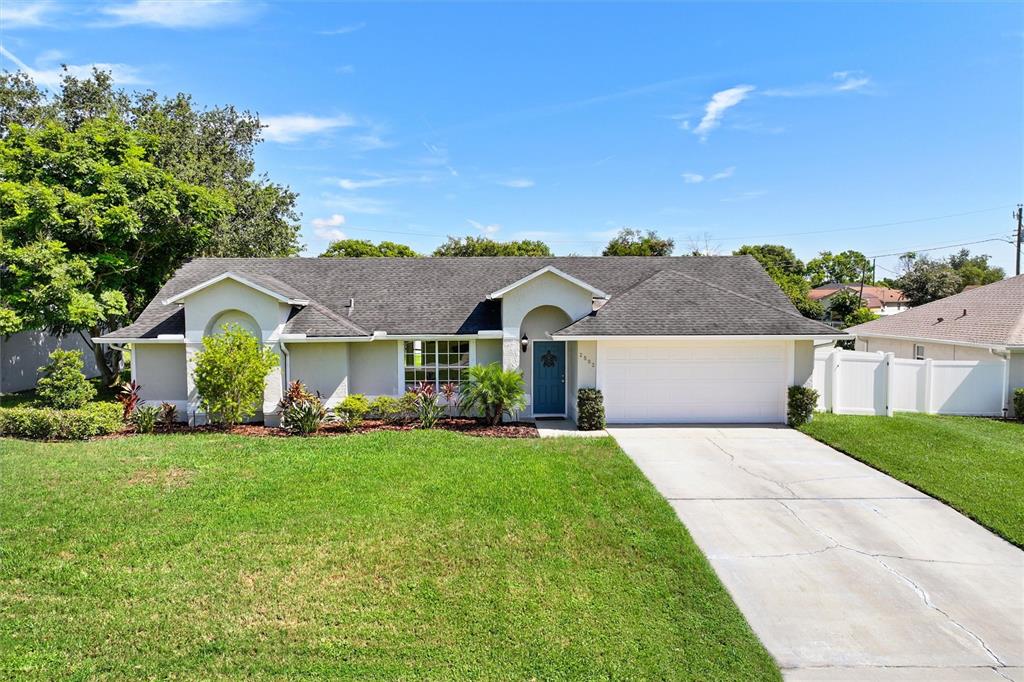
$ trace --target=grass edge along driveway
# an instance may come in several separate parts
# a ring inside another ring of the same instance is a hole
[[[1024,425],[992,419],[903,413],[890,417],[816,413],[813,420],[800,428],[804,433],[918,489],[944,502],[1019,547],[1024,548]]]
[[[674,513],[611,439],[502,440],[423,431],[330,438],[261,439],[221,435],[150,436],[69,444],[0,441],[0,678],[275,677],[581,679],[778,679],[780,674]]]

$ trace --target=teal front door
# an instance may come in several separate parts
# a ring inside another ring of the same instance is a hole
[[[565,342],[533,342],[533,411],[535,415],[556,415],[565,413]]]

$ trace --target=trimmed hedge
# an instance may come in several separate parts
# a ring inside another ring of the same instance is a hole
[[[582,431],[594,431],[604,429],[606,425],[602,391],[594,388],[582,388],[578,390],[577,403],[577,409],[578,413],[577,422],[578,429]]]
[[[1024,421],[1024,388],[1016,388],[1013,393],[1013,397],[1012,399],[1014,408],[1015,416],[1018,421]]]
[[[47,407],[20,406],[0,409],[0,436],[44,440],[80,440],[115,432],[123,428],[122,409],[119,404],[110,402],[95,402],[76,409],[61,410]]]
[[[790,427],[799,427],[811,420],[813,413],[816,408],[819,395],[817,391],[811,388],[802,386],[789,386],[788,391],[788,411],[787,420]]]

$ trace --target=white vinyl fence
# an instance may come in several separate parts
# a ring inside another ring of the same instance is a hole
[[[982,361],[954,361],[897,359],[892,353],[876,353],[829,349],[816,352],[813,376],[813,388],[819,392],[818,409],[842,414],[891,415],[895,411],[903,411],[958,415],[1003,416],[1008,388],[1008,373],[1006,360]]]

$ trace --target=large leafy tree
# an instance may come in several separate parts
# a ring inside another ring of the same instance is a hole
[[[332,242],[319,257],[346,257],[350,258],[361,257],[418,257],[419,255],[409,246],[389,241],[385,241],[375,244],[369,240],[343,239]]]
[[[805,272],[805,265],[795,254],[791,248],[782,245],[770,244],[762,244],[760,245],[744,245],[734,251],[734,255],[751,255],[768,271],[774,270],[789,275],[803,276]]]
[[[991,256],[985,255],[971,256],[968,249],[962,249],[955,254],[949,256],[947,262],[960,276],[962,288],[971,285],[984,285],[996,282],[1005,278],[1005,271],[1000,267],[990,266],[988,262]]]
[[[295,193],[257,173],[253,153],[261,138],[261,126],[257,115],[230,107],[199,108],[186,93],[164,98],[153,92],[129,93],[115,87],[108,72],[96,71],[86,79],[65,75],[58,91],[50,97],[22,73],[0,72],[0,138],[9,135],[12,124],[35,130],[53,121],[72,131],[95,119],[117,118],[136,134],[139,144],[146,149],[146,159],[157,168],[171,172],[177,179],[212,190],[223,190],[233,206],[226,219],[216,226],[200,252],[189,256],[268,257],[296,255],[300,249],[298,238],[300,226]]]
[[[670,256],[674,249],[675,244],[673,239],[660,237],[655,231],[650,230],[645,233],[637,229],[623,228],[608,244],[602,252],[602,256]]]
[[[815,258],[807,262],[806,273],[811,285],[815,287],[828,282],[843,283],[864,282],[870,284],[871,262],[863,253],[853,250],[848,250],[835,254],[829,251],[823,251]]]
[[[55,120],[31,129],[12,123],[0,143],[0,277],[0,334],[43,328],[59,334],[78,332],[86,338],[101,334],[139,312],[178,266],[205,247],[233,212],[228,192],[188,183],[150,161],[145,138],[113,116],[81,122],[74,130]],[[106,381],[113,380],[117,364],[98,346],[94,350],[99,367]]]
[[[895,282],[903,292],[905,299],[909,305],[916,306],[953,295],[963,290],[964,284],[960,274],[946,261],[936,261],[925,256],[918,258],[905,258],[906,272]]]
[[[767,273],[790,299],[801,314],[809,318],[820,319],[824,313],[823,304],[808,297],[810,286],[805,277],[805,266],[790,248],[781,245],[763,244],[761,245],[745,245],[734,251],[734,255],[750,255],[760,263]]]
[[[446,242],[435,249],[432,255],[439,257],[447,256],[462,257],[513,256],[525,256],[548,257],[553,255],[550,249],[544,242],[535,240],[525,240],[501,242],[485,237],[468,236],[461,238],[449,236]]]
[[[186,94],[164,99],[152,92],[130,94],[113,86],[109,74],[97,70],[87,79],[66,75],[55,94],[44,93],[26,74],[0,72],[0,255],[0,333],[44,328],[58,334],[76,331],[88,338],[135,317],[178,266],[194,256],[287,256],[299,252],[296,194],[255,173],[253,152],[261,137],[258,117],[229,107],[199,109]],[[119,363],[118,353],[93,348],[105,379],[112,379]]]

